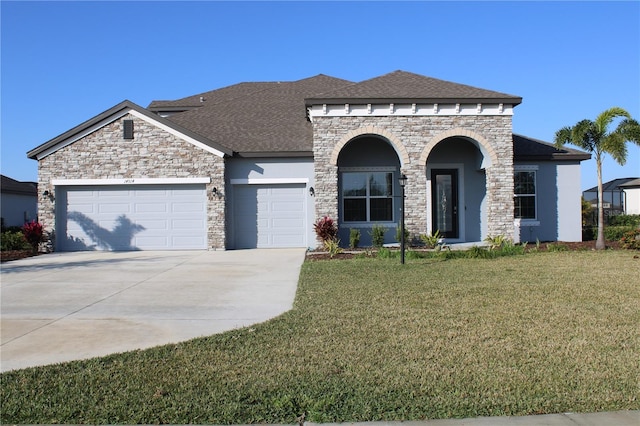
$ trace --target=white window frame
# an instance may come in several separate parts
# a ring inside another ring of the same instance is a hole
[[[514,219],[519,221],[524,224],[528,222],[533,223],[538,222],[538,186],[537,179],[538,165],[521,165],[514,167],[514,205],[516,198],[533,197],[534,201],[534,217],[517,217],[515,213],[515,204],[514,207]],[[521,172],[533,173],[534,193],[532,194],[515,194],[515,182],[517,173],[523,173]]]
[[[340,168],[339,172],[341,176],[341,186],[340,190],[342,217],[342,223],[353,226],[362,225],[370,225],[375,223],[386,224],[391,224],[395,223],[395,195],[396,185],[395,185],[397,169],[393,167],[349,167],[345,168]],[[350,173],[358,173],[370,175],[372,173],[391,173],[391,196],[370,196],[370,190],[369,180],[367,177],[366,195],[362,196],[355,196],[345,197],[342,185],[344,175]],[[345,214],[345,199],[366,199],[366,214],[367,220],[363,221],[348,221],[344,218]],[[391,213],[391,219],[382,221],[372,221],[370,216],[371,214],[370,199],[386,199],[390,198],[392,206]]]

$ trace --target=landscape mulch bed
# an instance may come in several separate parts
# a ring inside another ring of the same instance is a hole
[[[4,263],[4,262],[21,259],[36,255],[30,250],[14,250],[10,251],[0,251],[0,262]]]
[[[375,253],[375,250],[371,248],[358,248],[354,250],[350,249],[345,249],[343,252],[336,254],[332,257],[325,251],[320,249],[307,252],[307,259],[312,260],[345,259],[350,259],[363,254],[364,253]],[[595,250],[595,241],[584,241],[580,242],[555,242],[541,243],[537,251],[543,252],[548,250],[548,244],[561,245],[566,247],[567,251],[584,251]],[[620,243],[617,241],[608,241],[606,244],[606,248],[616,250],[621,249]],[[537,245],[529,243],[527,247],[532,250]],[[424,250],[420,248],[415,248],[419,250]]]

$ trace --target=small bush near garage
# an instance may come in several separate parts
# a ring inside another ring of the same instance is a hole
[[[324,243],[328,241],[333,241],[337,240],[338,233],[338,229],[337,225],[333,219],[327,216],[324,216],[316,221],[314,225],[314,230],[319,240]]]
[[[24,235],[22,231],[18,230],[9,230],[1,233],[0,249],[2,251],[8,251],[29,250],[31,246],[29,244]]]

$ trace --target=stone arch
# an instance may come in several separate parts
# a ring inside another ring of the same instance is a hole
[[[337,167],[339,154],[346,144],[358,136],[369,135],[376,136],[380,136],[384,138],[389,142],[396,152],[400,161],[400,167],[402,168],[408,165],[410,161],[408,153],[403,143],[394,135],[385,129],[374,126],[367,126],[352,130],[345,134],[335,146],[331,154],[330,160],[330,164]]]
[[[459,128],[455,128],[446,131],[435,136],[427,143],[420,157],[420,164],[426,164],[428,157],[435,146],[440,142],[451,137],[461,137],[470,139],[477,145],[484,157],[483,165],[487,167],[498,163],[498,158],[494,149],[488,141],[484,137],[477,133],[467,129]],[[487,157],[491,161],[487,162]]]

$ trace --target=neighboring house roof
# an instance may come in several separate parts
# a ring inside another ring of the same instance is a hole
[[[102,113],[86,121],[64,133],[27,152],[28,158],[37,159],[42,155],[46,155],[46,152],[53,151],[76,139],[81,137],[93,127],[102,123],[107,123],[123,115],[129,111],[135,111],[151,120],[168,127],[185,136],[227,155],[231,155],[232,151],[213,141],[162,117],[130,101],[126,100]]]
[[[248,83],[235,86],[222,97],[215,91],[204,94],[205,100],[200,108],[172,115],[166,118],[174,122],[208,138],[215,140],[242,156],[278,156],[311,155],[313,148],[312,124],[306,118],[305,98],[343,86],[351,82],[321,74],[314,77],[292,82],[272,83]]]
[[[625,183],[619,185],[619,187],[626,188],[639,188],[640,186],[640,178],[636,178]]]
[[[8,177],[4,175],[0,175],[1,179],[0,185],[0,189],[2,193],[14,194],[23,195],[30,195],[37,196],[37,184],[34,182],[25,182],[17,181]]]
[[[545,161],[556,160],[568,160],[566,161],[577,160],[579,161],[591,159],[591,155],[582,151],[565,147],[558,149],[553,144],[532,138],[517,134],[513,134],[514,150],[514,161],[532,161],[541,160]]]
[[[620,191],[622,186],[626,186],[625,184],[629,183],[635,180],[640,180],[640,178],[634,177],[627,178],[620,178],[616,179],[603,183],[603,191]],[[598,188],[595,186],[591,188],[582,192],[597,192]]]
[[[354,83],[314,97],[309,97],[305,100],[308,105],[326,103],[345,103],[356,99],[363,102],[373,103],[377,101],[414,102],[440,102],[444,101],[455,102],[471,101],[476,102],[508,103],[514,106],[522,103],[522,98],[511,95],[438,79],[398,70],[388,74],[358,83]]]

